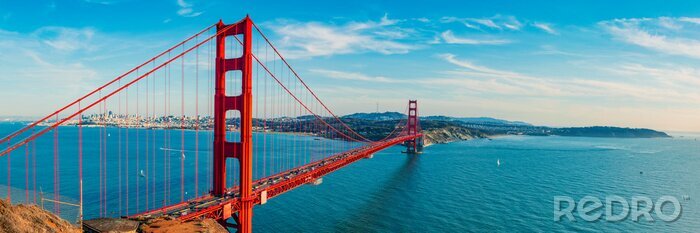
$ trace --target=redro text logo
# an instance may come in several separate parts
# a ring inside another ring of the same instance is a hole
[[[611,222],[623,221],[629,217],[632,221],[637,222],[642,218],[648,222],[652,222],[658,219],[667,222],[673,222],[680,218],[682,211],[682,207],[678,199],[672,196],[661,196],[654,202],[651,198],[643,196],[633,196],[629,202],[623,197],[613,195],[605,197],[605,204],[599,198],[591,196],[586,196],[582,198],[577,202],[572,198],[567,196],[554,196],[554,221],[561,221],[564,216],[570,221],[575,221],[577,220],[573,213],[576,212],[579,218],[591,222],[600,220],[604,214],[604,220]]]

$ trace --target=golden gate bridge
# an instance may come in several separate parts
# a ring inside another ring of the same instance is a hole
[[[354,130],[332,111],[306,83],[253,21],[247,16],[243,20],[227,25],[221,21],[204,29],[54,112],[0,139],[0,153],[7,167],[6,177],[7,199],[15,203],[53,203],[48,209],[60,215],[62,206],[80,206],[77,214],[82,220],[84,208],[90,217],[119,217],[142,221],[168,215],[181,221],[212,217],[225,226],[235,228],[240,232],[251,232],[253,206],[266,203],[270,199],[305,184],[318,183],[323,176],[392,146],[401,144],[407,147],[406,153],[419,153],[423,147],[416,100],[409,101],[406,119],[397,121],[392,131],[382,139],[370,140]],[[83,193],[84,187],[97,187],[99,192]]]

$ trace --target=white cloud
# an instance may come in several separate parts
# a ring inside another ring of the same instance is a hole
[[[82,49],[89,50],[93,49],[90,42],[93,38],[95,33],[94,29],[89,28],[75,29],[77,28],[55,27],[42,27],[34,32],[33,35],[38,38],[44,43],[58,50],[70,52]]]
[[[390,19],[388,18],[388,14],[385,14],[380,20],[379,26],[388,26],[397,24],[400,21],[395,19]]]
[[[677,19],[673,18],[665,17],[659,17],[658,20],[659,26],[660,26],[667,29],[678,30],[682,28],[682,26],[681,25],[677,23]]]
[[[195,17],[200,15],[204,12],[198,11],[194,11],[193,8],[193,4],[185,2],[184,0],[177,0],[177,4],[180,8],[177,12],[178,15],[185,17]]]
[[[700,24],[700,18],[688,17],[681,17],[677,19],[682,22],[686,22],[696,24]]]
[[[457,56],[453,54],[440,54],[438,57],[463,69],[443,72],[447,75],[461,77],[471,77],[471,79],[459,78],[453,78],[438,80],[442,82],[457,84],[461,83],[472,88],[495,92],[499,94],[510,95],[558,96],[571,95],[566,90],[551,80],[547,80],[518,73],[509,71],[504,71],[477,65],[470,61],[457,59]],[[478,85],[485,85],[491,88],[483,89]]]
[[[339,71],[323,69],[311,69],[310,71],[319,75],[326,77],[335,79],[348,80],[368,82],[391,83],[398,83],[403,81],[395,79],[381,76],[370,76],[365,74],[359,73]]]
[[[316,22],[299,22],[281,21],[268,25],[277,35],[281,36],[280,45],[283,49],[285,55],[291,58],[305,58],[317,56],[329,56],[339,54],[347,54],[371,52],[375,52],[383,54],[404,54],[418,47],[398,40],[406,37],[413,31],[396,26],[400,21],[389,19],[386,15],[378,22],[373,21],[363,22],[350,22],[344,25],[327,24]]]
[[[451,23],[456,22],[460,23],[469,28],[480,30],[484,29],[499,30],[507,29],[517,31],[522,28],[522,24],[516,17],[510,16],[494,15],[496,16],[485,18],[465,18],[453,17],[449,16],[440,18],[440,22],[445,23]]]
[[[695,58],[700,58],[700,40],[694,39],[698,35],[690,33],[694,31],[688,29],[686,33],[692,34],[687,36],[675,31],[684,23],[693,25],[698,23],[698,18],[669,18],[663,17],[654,19],[618,19],[600,22],[599,25],[617,39],[626,43],[632,44],[656,51],[668,54],[685,56]]]
[[[424,23],[427,23],[431,21],[427,18],[423,17],[419,18],[415,18],[414,20]]]
[[[456,44],[485,45],[498,45],[511,43],[511,41],[502,39],[476,39],[460,37],[455,36],[453,32],[451,30],[447,30],[440,34],[445,43],[450,44]]]
[[[646,83],[642,82],[608,81],[596,80],[588,78],[562,78],[540,77],[528,75],[510,71],[505,71],[477,65],[472,62],[458,59],[456,55],[450,54],[442,54],[438,57],[463,69],[443,72],[451,77],[425,81],[429,83],[453,85],[471,89],[476,92],[515,96],[552,97],[568,97],[591,98],[595,97],[610,98],[628,98],[634,101],[653,101],[663,103],[675,103],[686,104],[700,102],[700,94],[690,89],[683,90],[667,83],[668,76],[673,76],[676,81],[693,82],[697,89],[697,77],[688,77],[687,73],[672,73],[667,70],[662,71],[641,67],[632,67],[630,75],[638,77],[640,73],[654,71],[653,75],[659,78],[658,82]]]
[[[540,55],[559,55],[582,58],[601,57],[607,56],[605,55],[591,55],[582,53],[566,51],[561,50],[555,46],[551,45],[544,45],[540,46],[541,50],[539,51],[533,52],[533,54]]]
[[[511,24],[507,23],[503,25],[505,26],[505,27],[510,29],[513,30],[520,30],[521,25],[515,24]]]
[[[558,35],[559,33],[555,30],[553,29],[551,24],[545,23],[537,23],[537,22],[532,24],[533,26],[546,32],[553,35]]]
[[[388,14],[385,14],[380,20],[379,22],[372,21],[360,22],[349,22],[346,27],[347,29],[352,30],[364,30],[381,28],[383,27],[395,25],[403,20],[391,19],[389,19]]]
[[[624,64],[610,70],[613,72],[623,75],[634,77],[650,77],[659,85],[677,90],[684,90],[690,92],[694,92],[694,90],[700,90],[700,70],[690,67],[686,67],[675,65],[660,65],[653,67],[641,64]]]
[[[512,16],[499,16],[500,19],[502,19],[502,25],[507,28],[513,30],[520,30],[523,26],[523,25],[516,17]]]
[[[554,29],[550,23],[540,22],[529,22],[526,20],[521,20],[513,16],[495,15],[495,16],[483,18],[463,18],[447,16],[440,19],[440,23],[460,23],[468,28],[480,31],[520,31],[525,27],[536,28],[550,34],[559,35],[559,32]]]
[[[486,26],[490,28],[501,29],[501,27],[497,25],[492,21],[494,20],[488,19],[472,19],[472,21],[482,25]]]
[[[492,69],[476,65],[469,61],[465,60],[459,60],[456,55],[452,54],[441,54],[437,56],[452,64],[456,65],[460,67],[479,72],[487,74],[494,74],[500,76],[518,76],[520,75],[512,72],[505,72]]]

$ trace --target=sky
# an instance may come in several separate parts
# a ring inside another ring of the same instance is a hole
[[[0,0],[0,98],[0,116],[37,116],[44,115],[104,83],[199,30],[218,21],[235,22],[249,14],[279,48],[302,77],[334,111],[340,114],[377,111],[404,111],[408,99],[418,99],[420,115],[483,116],[523,121],[538,125],[563,126],[607,125],[675,131],[700,131],[700,15],[699,1],[401,1],[206,1],[184,0],[150,1],[121,0],[21,1]]]

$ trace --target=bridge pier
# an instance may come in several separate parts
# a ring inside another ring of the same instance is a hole
[[[423,151],[423,138],[421,137],[420,137],[407,141],[404,142],[404,147],[405,145],[407,149],[402,153],[411,154],[421,154]]]

